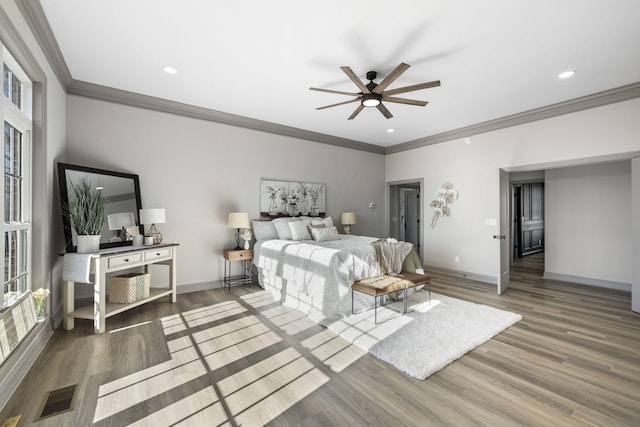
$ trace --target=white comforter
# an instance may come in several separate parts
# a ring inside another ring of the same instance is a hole
[[[257,242],[254,248],[254,263],[258,269],[260,285],[271,292],[275,299],[283,304],[297,308],[308,313],[317,312],[316,319],[331,318],[350,313],[351,303],[350,288],[354,281],[367,277],[375,277],[383,274],[377,261],[372,243],[379,238],[348,235],[340,235],[340,240],[323,242],[309,241],[269,240]]]

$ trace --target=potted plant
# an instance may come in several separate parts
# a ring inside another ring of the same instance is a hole
[[[90,253],[99,250],[100,238],[101,230],[106,218],[105,209],[105,201],[102,197],[102,192],[101,188],[97,188],[93,185],[87,179],[83,179],[80,183],[76,184],[70,183],[71,191],[69,206],[63,206],[63,211],[68,219],[71,226],[76,233],[78,238],[77,251],[80,253]]]

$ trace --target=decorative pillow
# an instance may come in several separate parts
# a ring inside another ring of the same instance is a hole
[[[308,228],[309,236],[310,234],[311,238],[313,237],[312,232],[312,228],[326,228],[326,225],[324,224],[318,224],[316,225],[310,225],[306,228]]]
[[[272,221],[265,221],[253,220],[253,233],[256,241],[277,239],[278,235]]]
[[[311,230],[314,240],[319,241],[324,241],[339,240],[340,238],[337,230],[335,226],[320,228],[312,228]]]
[[[288,222],[292,237],[292,240],[296,241],[305,240],[311,240],[311,237],[307,228],[311,225],[309,220],[301,220],[299,221]]]
[[[331,227],[334,225],[332,219],[333,218],[329,216],[321,219],[317,219],[313,218],[311,220],[311,224],[314,225],[319,225],[323,224],[327,227]]]
[[[299,221],[299,218],[277,218],[272,221],[276,231],[279,239],[286,240],[292,240],[291,228],[289,228],[289,222]]]

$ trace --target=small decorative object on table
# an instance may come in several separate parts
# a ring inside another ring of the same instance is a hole
[[[241,237],[244,241],[244,249],[246,250],[250,249],[250,241],[251,241],[253,237],[252,232],[250,228],[247,228],[242,232]]]
[[[37,322],[41,322],[44,321],[46,313],[46,308],[44,304],[46,299],[50,293],[49,289],[40,288],[37,290],[31,293],[36,302],[36,312]]]

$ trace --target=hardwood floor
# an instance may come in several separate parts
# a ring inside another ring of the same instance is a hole
[[[79,321],[74,331],[57,331],[45,351],[0,416],[0,421],[22,413],[21,425],[64,426],[184,425],[189,426],[242,425],[360,426],[491,425],[502,426],[533,425],[556,426],[564,425],[640,426],[640,315],[630,311],[630,294],[542,279],[540,272],[517,264],[512,271],[511,286],[503,296],[497,296],[494,286],[459,277],[434,275],[433,292],[521,313],[524,319],[422,382],[415,380],[353,347],[295,311],[273,304],[257,285],[179,295],[177,304],[152,303],[108,319],[106,333],[96,337],[89,322]],[[33,422],[46,391],[78,383],[75,410]]]

